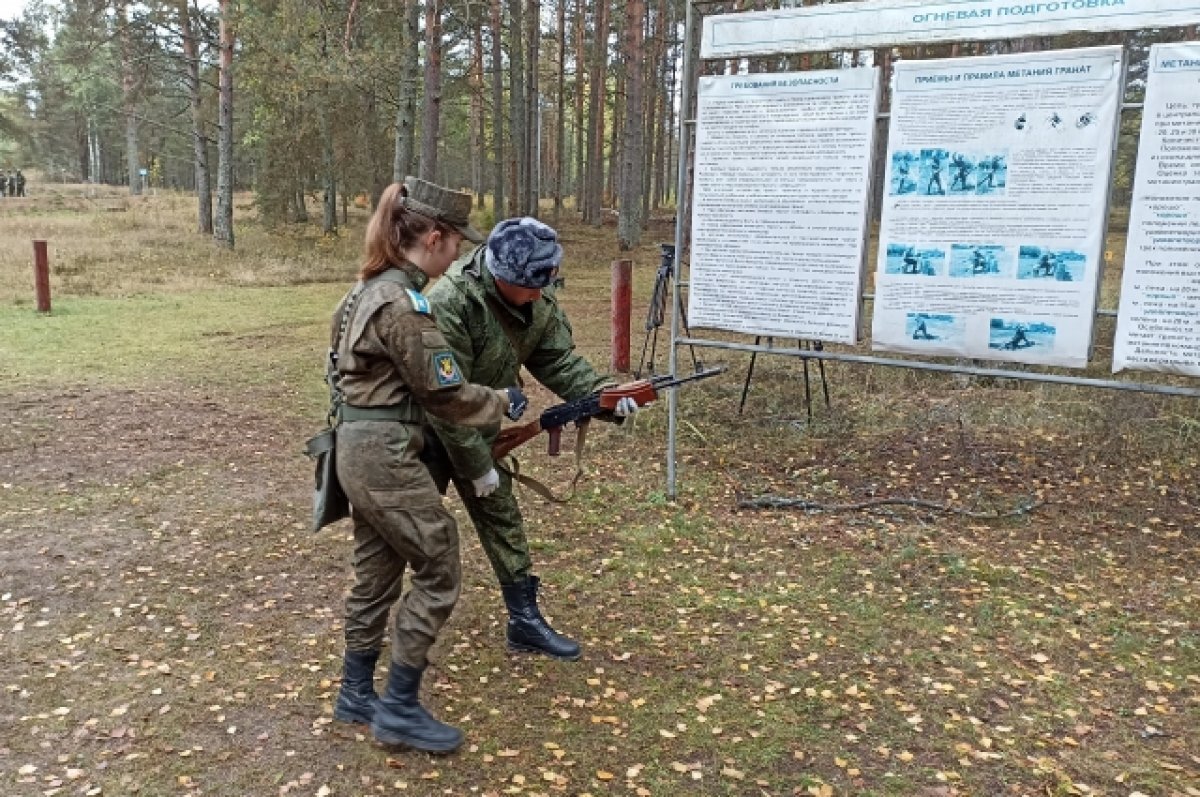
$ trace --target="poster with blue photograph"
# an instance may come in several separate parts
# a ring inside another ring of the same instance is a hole
[[[976,162],[974,179],[975,185],[975,193],[979,195],[991,195],[1002,194],[1006,191],[1008,176],[1008,157],[1006,152],[1001,154],[990,154],[979,157]]]
[[[949,166],[951,153],[944,149],[922,149],[920,153],[919,175],[920,175],[919,189],[922,194],[927,196],[938,195],[945,196],[947,192],[946,188],[949,178]]]
[[[956,243],[951,246],[950,276],[957,278],[1004,277],[1011,276],[1011,253],[1005,246],[994,244],[976,244]]]
[[[1120,45],[1014,54],[909,60],[894,63],[887,144],[888,192],[881,208],[872,309],[873,349],[1083,368],[1089,365],[1114,145],[1120,117],[1125,55]]]
[[[1079,282],[1083,280],[1086,266],[1086,255],[1081,252],[1070,249],[1057,249],[1028,245],[1021,245],[1019,251],[1017,278],[1021,280],[1051,280],[1061,282]]]
[[[921,246],[891,242],[887,247],[886,273],[917,276],[937,276],[945,273],[946,253],[945,247],[929,246]]]
[[[947,314],[911,312],[906,315],[905,334],[914,345],[948,347],[952,349],[963,345],[965,327],[962,318]]]
[[[955,152],[950,155],[948,168],[949,178],[949,195],[975,194],[977,186],[977,157],[961,152]]]
[[[996,351],[1015,352],[1039,349],[1045,351],[1053,351],[1057,334],[1056,325],[1043,321],[1028,321],[993,317],[989,324],[989,348]]]
[[[893,153],[891,163],[889,194],[893,196],[900,196],[912,194],[917,191],[920,174],[920,154],[904,150]]]

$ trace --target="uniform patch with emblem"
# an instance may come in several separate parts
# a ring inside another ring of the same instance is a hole
[[[462,375],[452,353],[448,352],[441,352],[433,355],[433,370],[438,386],[446,387],[462,384]]]
[[[431,314],[431,308],[427,299],[420,292],[410,289],[405,289],[415,311],[427,315]]]

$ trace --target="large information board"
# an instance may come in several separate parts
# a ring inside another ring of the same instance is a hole
[[[861,49],[942,42],[988,41],[1003,38],[1050,36],[1082,31],[1130,30],[1194,25],[1200,13],[1200,0],[1040,0],[1031,3],[1014,0],[874,0],[870,2],[823,3],[778,10],[714,15],[703,18],[702,58],[729,58],[785,53]]]
[[[897,63],[896,68],[876,278],[876,296],[872,336],[875,349],[1081,367],[1087,365],[1103,246],[1104,224],[1122,82],[1122,48],[1102,47],[1041,53]]]
[[[876,67],[844,70],[706,77],[699,82],[689,294],[690,325],[745,333],[852,343],[857,339],[872,154],[879,81]]]
[[[1114,346],[1113,371],[1129,368],[1200,376],[1200,43],[1154,45],[1151,53],[1121,293],[1117,332]]]

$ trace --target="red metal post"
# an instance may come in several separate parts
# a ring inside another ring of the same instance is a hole
[[[630,337],[632,290],[632,260],[619,260],[612,263],[612,308],[611,312],[612,334],[612,371],[619,373],[628,373],[630,369]]]
[[[35,287],[37,311],[47,313],[51,311],[51,305],[49,275],[49,263],[47,247],[47,242],[43,240],[33,240],[34,256]]]

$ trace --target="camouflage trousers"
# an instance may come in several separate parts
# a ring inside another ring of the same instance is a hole
[[[476,497],[470,481],[454,477],[449,459],[433,431],[426,430],[426,448],[422,455],[439,490],[444,494],[452,481],[470,517],[482,547],[500,584],[507,585],[521,581],[529,575],[532,565],[524,523],[513,487],[512,477],[506,472],[498,468],[499,486],[494,492],[483,498]]]
[[[419,460],[420,434],[418,427],[389,421],[344,422],[338,429],[336,461],[339,479],[352,505],[355,547],[353,557],[355,581],[345,604],[345,642],[347,650],[360,651],[380,649],[392,605],[397,606],[391,633],[391,661],[418,669],[426,666],[428,651],[454,608],[460,593],[461,569],[458,532],[455,520],[443,506],[442,497],[425,465]],[[411,569],[410,589],[402,594],[402,578],[407,567]]]

